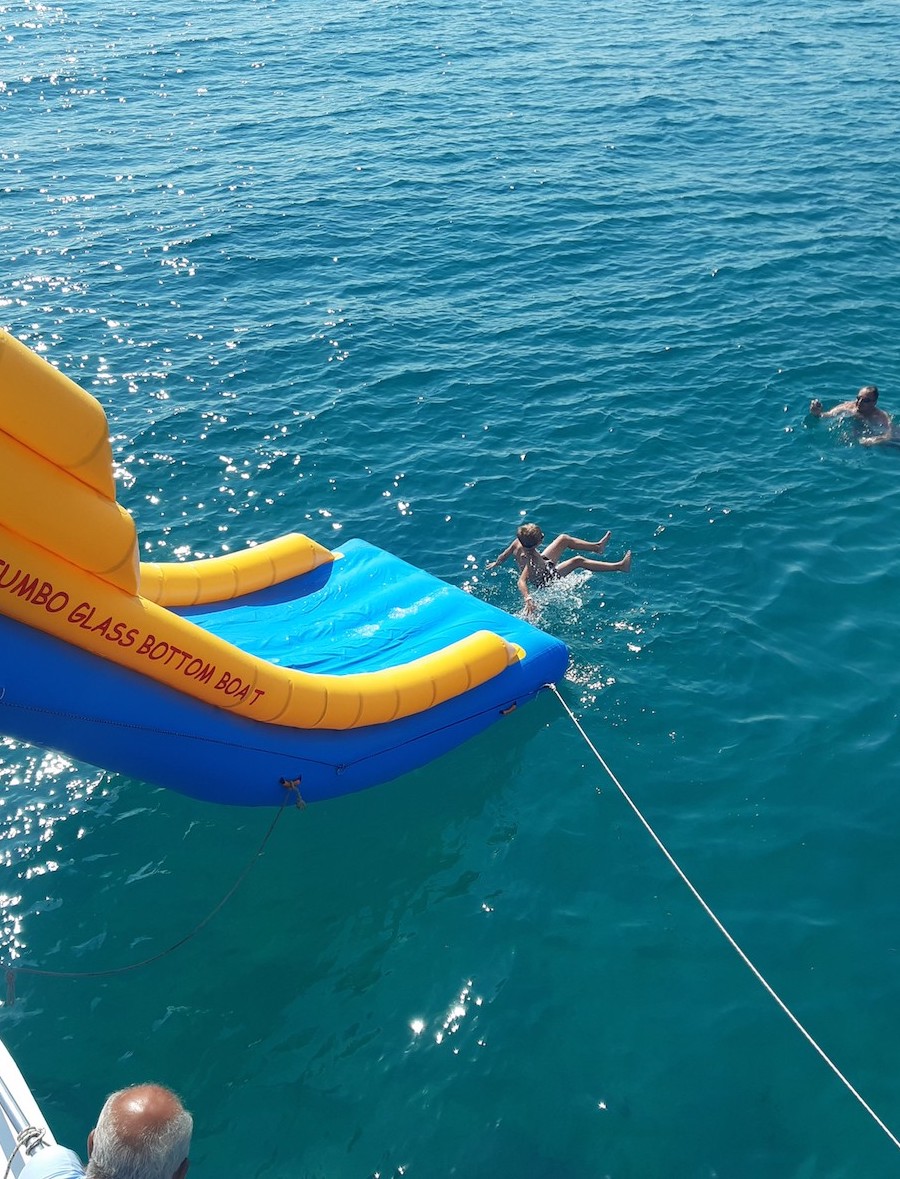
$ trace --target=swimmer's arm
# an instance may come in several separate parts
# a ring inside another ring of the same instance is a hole
[[[828,418],[837,417],[847,413],[852,413],[855,409],[855,402],[846,402],[838,404],[828,410],[824,410],[820,399],[813,399],[810,404],[810,414],[815,417]]]
[[[526,615],[530,615],[534,613],[535,609],[534,601],[528,589],[528,578],[529,570],[527,566],[521,572],[517,583],[519,590],[523,597]]]
[[[515,539],[495,560],[488,562],[486,568],[490,569],[503,564],[512,554],[515,548],[516,542]]]

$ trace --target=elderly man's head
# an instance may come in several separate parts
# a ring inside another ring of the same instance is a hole
[[[111,1094],[103,1106],[95,1128],[88,1137],[89,1161],[87,1171],[88,1179],[183,1179],[187,1170],[193,1120],[176,1095],[166,1088],[153,1084],[142,1084]]]

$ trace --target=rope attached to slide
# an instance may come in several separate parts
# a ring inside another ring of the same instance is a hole
[[[305,806],[299,791],[300,778],[293,780],[281,780],[285,791],[284,800],[272,820],[258,848],[227,892],[208,914],[186,934],[166,948],[140,961],[109,969],[89,971],[56,971],[24,966],[6,966],[6,1006],[11,1007],[15,1002],[15,982],[17,973],[35,976],[76,979],[105,978],[122,974],[145,967],[164,958],[188,942],[203,929],[234,895],[262,854],[286,806],[293,796],[296,808],[301,809]]]
[[[668,850],[594,745],[555,685],[549,684],[552,690],[585,742],[633,812],[682,881],[735,952],[778,1006],[831,1070],[896,1147],[900,1150],[900,1141],[871,1107],[778,995],[726,928]]]

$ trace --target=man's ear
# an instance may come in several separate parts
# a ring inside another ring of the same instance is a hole
[[[88,1157],[92,1156],[94,1137],[94,1130],[91,1130],[88,1135],[87,1142]]]

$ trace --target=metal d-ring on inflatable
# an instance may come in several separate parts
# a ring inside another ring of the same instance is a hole
[[[4,733],[204,799],[246,805],[278,805],[283,798],[282,780],[299,782],[306,802],[372,786],[426,763],[489,725],[562,675],[567,663],[566,646],[537,629],[360,540],[350,541],[336,553],[296,533],[233,554],[189,563],[140,564],[133,518],[116,502],[107,420],[99,402],[11,336],[0,331],[0,728]]]

